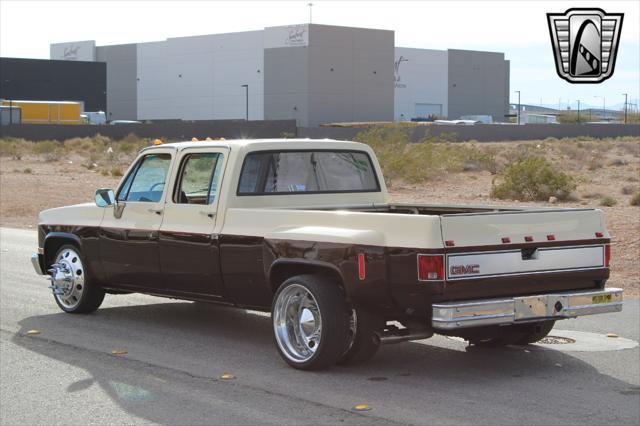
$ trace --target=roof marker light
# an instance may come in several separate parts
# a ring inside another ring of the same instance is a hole
[[[603,238],[604,236],[605,235],[601,232],[596,232],[595,235],[597,238]]]
[[[208,137],[204,140],[208,141],[212,141],[212,138],[210,137]]]
[[[511,243],[511,241],[510,237],[502,237],[501,239],[502,243]]]
[[[153,145],[162,145],[163,143],[163,141],[159,139],[156,139],[153,141]]]
[[[524,239],[527,242],[532,242],[534,240],[533,236],[525,236]]]
[[[445,240],[445,245],[449,247],[451,247],[455,246],[455,244],[454,240],[447,240],[446,242]]]
[[[190,140],[193,142],[198,142],[198,139],[195,137],[194,137]]]
[[[555,235],[554,234],[551,234],[547,235],[547,240],[550,241],[555,241],[556,239]]]

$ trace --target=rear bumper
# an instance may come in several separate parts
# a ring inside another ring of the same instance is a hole
[[[437,330],[449,330],[496,325],[504,325],[537,321],[566,319],[580,316],[621,311],[623,303],[623,290],[616,288],[609,288],[601,290],[576,291],[519,297],[439,303],[433,305],[432,327]]]

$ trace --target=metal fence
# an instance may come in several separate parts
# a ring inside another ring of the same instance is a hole
[[[582,136],[587,137],[601,138],[627,136],[640,136],[640,125],[634,124],[544,124],[520,125],[500,125],[482,124],[480,125],[432,125],[413,128],[410,137],[412,142],[418,142],[428,136],[438,137],[443,136],[452,141],[465,141],[474,140],[479,142],[502,141],[533,140],[545,139],[551,137],[555,138],[576,137]],[[353,140],[358,133],[367,130],[362,128],[347,128],[319,127],[317,128],[298,128],[298,137],[342,139]]]
[[[201,139],[208,137],[232,139],[239,138],[278,138],[282,137],[325,138],[349,140],[355,139],[357,134],[367,129],[360,128],[347,128],[325,127],[310,128],[296,127],[295,120],[249,121],[238,120],[218,120],[185,122],[179,121],[148,124],[88,125],[16,125],[0,126],[0,137],[13,137],[36,141],[47,140],[64,140],[76,137],[89,137],[99,134],[115,139],[121,139],[132,133],[141,138],[161,138],[172,141],[189,140],[194,137]],[[626,136],[640,137],[640,124],[562,124],[496,125],[432,125],[412,128],[410,137],[413,142],[418,142],[428,136],[437,137],[446,136],[447,140],[460,141],[474,140],[480,142],[528,140],[536,140],[548,138],[581,137],[591,137],[600,138]]]

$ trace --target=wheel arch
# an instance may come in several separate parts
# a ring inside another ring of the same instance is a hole
[[[74,234],[65,232],[51,232],[45,237],[43,246],[44,254],[44,259],[45,267],[48,267],[50,261],[55,255],[59,248],[66,244],[70,244],[76,246],[80,250],[82,250],[82,243],[80,238]]]
[[[333,279],[340,287],[348,299],[344,278],[338,267],[328,262],[316,261],[301,259],[277,259],[270,266],[268,272],[268,279],[273,295],[277,291],[281,284],[289,278],[300,275],[322,275]]]

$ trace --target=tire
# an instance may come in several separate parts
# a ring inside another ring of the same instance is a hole
[[[341,365],[354,365],[362,363],[372,358],[377,352],[380,346],[380,340],[375,338],[375,334],[383,331],[385,324],[384,318],[380,315],[376,315],[362,308],[352,309],[350,321],[349,337],[346,350],[337,363]]]
[[[98,309],[104,299],[105,293],[102,288],[97,285],[86,267],[86,263],[81,251],[76,245],[66,244],[59,248],[53,260],[52,264],[63,263],[68,270],[61,275],[72,278],[72,285],[71,289],[63,294],[54,294],[54,299],[61,310],[68,313],[79,314],[84,314],[93,312]]]
[[[280,355],[286,363],[294,368],[302,370],[320,370],[335,364],[343,354],[348,340],[349,320],[349,310],[342,292],[337,282],[315,275],[302,275],[288,278],[279,288],[274,297],[272,308],[272,317],[274,333],[274,341]]]
[[[501,327],[491,335],[487,335],[480,337],[468,338],[469,342],[477,346],[488,347],[494,347],[510,345],[525,345],[537,342],[547,336],[554,326],[555,321],[543,321],[534,323],[526,324],[514,325],[506,327]]]
[[[516,342],[516,344],[521,345],[525,345],[538,342],[548,335],[551,331],[555,325],[555,321],[545,321],[543,322],[535,323],[528,326],[524,334]]]

